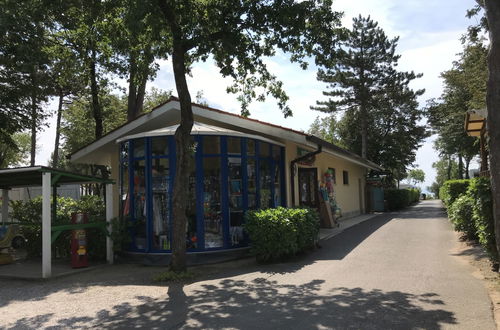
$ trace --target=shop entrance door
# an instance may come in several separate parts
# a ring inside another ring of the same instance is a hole
[[[318,187],[317,168],[298,168],[299,193],[299,205],[314,208],[318,208]]]

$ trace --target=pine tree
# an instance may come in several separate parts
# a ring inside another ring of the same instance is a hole
[[[400,56],[395,54],[398,38],[389,39],[377,23],[369,18],[359,17],[353,19],[353,27],[347,34],[346,40],[342,43],[340,52],[329,57],[318,73],[318,80],[328,83],[328,90],[323,93],[330,98],[326,101],[317,101],[317,106],[312,109],[330,113],[343,111],[344,115],[337,125],[338,132],[334,134],[339,136],[342,144],[352,151],[391,170],[397,179],[406,177],[406,169],[415,159],[416,150],[427,135],[425,128],[417,124],[424,113],[418,109],[417,96],[423,94],[423,90],[413,91],[409,86],[410,82],[420,76],[412,72],[398,72],[396,68]]]

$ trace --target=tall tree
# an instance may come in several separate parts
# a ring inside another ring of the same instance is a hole
[[[432,164],[432,166],[436,172],[435,180],[432,185],[428,188],[435,196],[439,196],[439,190],[445,181],[453,179],[458,179],[458,165],[456,161],[449,155],[445,155],[444,157],[437,161]]]
[[[413,103],[416,96],[422,94],[423,91],[412,92],[408,87],[409,82],[419,76],[411,72],[399,72],[395,71],[400,56],[395,54],[398,38],[388,39],[384,31],[369,17],[360,16],[353,19],[353,25],[341,47],[340,55],[336,54],[326,60],[323,67],[318,71],[318,79],[326,83],[329,90],[324,92],[324,95],[330,98],[326,101],[317,101],[317,106],[311,109],[327,112],[346,111],[351,118],[355,118],[359,124],[353,127],[360,138],[360,145],[359,154],[364,158],[370,158],[368,149],[369,139],[368,127],[378,119],[375,110],[387,107],[388,103],[409,103]],[[389,93],[394,96],[389,99]],[[405,95],[405,99],[400,98]],[[350,149],[358,149],[354,147]]]
[[[408,174],[408,180],[414,184],[415,185],[417,184],[425,181],[425,173],[423,170],[416,168],[411,170],[410,170]]]
[[[127,100],[127,120],[130,121],[134,119],[143,112],[147,81],[154,77],[159,67],[155,60],[168,56],[170,47],[169,35],[163,33],[164,29],[156,23],[161,17],[161,12],[148,10],[148,6],[144,6],[144,1],[138,0],[120,0],[119,4],[116,8],[117,24],[108,25],[109,27],[108,31],[111,37],[111,44],[118,60],[115,64],[116,71],[123,78],[127,79],[128,83]]]
[[[53,92],[58,101],[58,107],[56,113],[56,127],[53,156],[51,166],[57,168],[59,164],[60,136],[61,121],[63,108],[66,102],[70,102],[69,98],[83,92],[85,88],[85,76],[81,74],[85,68],[78,59],[78,55],[72,48],[65,45],[64,31],[58,28],[54,28],[51,32],[50,39],[50,46],[46,48],[50,59],[50,76],[53,86]]]
[[[177,158],[173,197],[173,239],[171,269],[177,272],[186,268],[186,202],[190,163],[190,134],[193,123],[191,97],[186,79],[192,63],[212,57],[223,76],[228,76],[234,79],[235,83],[229,90],[238,94],[242,105],[242,114],[247,115],[249,102],[255,98],[263,100],[267,93],[276,98],[279,106],[285,116],[291,115],[291,109],[286,105],[287,97],[279,80],[269,72],[263,60],[263,56],[273,56],[278,49],[292,54],[291,59],[306,68],[307,62],[301,59],[307,55],[321,55],[336,39],[334,32],[339,23],[340,14],[331,11],[332,2],[328,0],[309,0],[298,2],[292,0],[276,1],[243,0],[227,2],[223,1],[174,0],[156,0],[152,10],[160,10],[163,15],[162,21],[171,38],[171,56],[177,92],[180,100],[181,114],[180,124],[175,134]],[[261,86],[265,92],[256,96],[254,89]],[[317,44],[325,44],[325,49],[320,50]]]
[[[49,19],[45,1],[19,1],[5,0],[0,7],[0,118],[0,137],[3,142],[15,147],[15,141],[9,136],[15,132],[26,128],[31,130],[31,165],[35,165],[37,134],[46,115],[43,106],[52,91],[48,71],[49,60],[45,50],[48,41],[47,36],[48,27],[51,23]]]
[[[12,138],[15,142],[15,147],[8,144],[0,144],[0,168],[6,168],[12,166],[18,166],[27,165],[29,161],[31,146],[31,139],[30,134],[26,133],[16,133],[12,135]]]
[[[308,131],[308,133],[319,137],[326,141],[340,146],[345,147],[342,142],[341,138],[339,136],[338,128],[339,124],[334,115],[333,114],[322,118],[318,116],[315,120],[311,125]]]
[[[493,213],[494,213],[497,250],[500,251],[500,2],[493,0],[484,0],[489,31],[490,46],[488,54],[488,71],[487,94],[486,100],[488,112],[487,124],[488,128],[490,155],[490,171],[492,186]]]
[[[469,166],[471,161],[479,152],[479,144],[476,138],[468,136],[463,127],[464,117],[468,110],[484,109],[485,105],[486,85],[486,57],[487,51],[481,40],[477,42],[464,44],[464,50],[460,55],[459,59],[453,63],[453,68],[440,74],[444,82],[444,90],[439,100],[430,100],[428,107],[428,122],[438,136],[435,146],[440,153],[457,157],[459,165],[459,178],[468,178]]]

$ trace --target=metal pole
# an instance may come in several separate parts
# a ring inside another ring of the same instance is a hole
[[[8,189],[2,189],[2,223],[4,226],[8,219],[8,214],[9,200]]]
[[[50,202],[51,188],[51,172],[42,173],[42,277],[45,278],[51,277],[51,206]]]

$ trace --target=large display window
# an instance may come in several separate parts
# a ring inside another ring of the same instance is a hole
[[[253,138],[217,135],[197,135],[192,138],[193,148],[192,165],[189,171],[188,199],[186,232],[186,246],[189,251],[200,251],[242,247],[249,243],[244,231],[245,213],[252,209],[276,207],[284,204],[284,148],[280,146]],[[122,141],[120,147],[120,196],[120,214],[124,220],[132,223],[131,232],[132,240],[129,250],[150,253],[162,253],[171,251],[172,237],[172,191],[175,178],[175,141],[173,135],[133,138]]]

